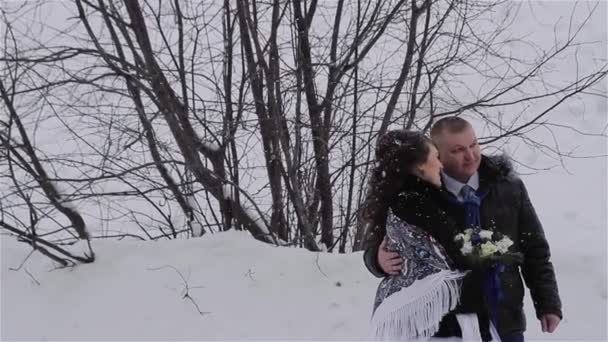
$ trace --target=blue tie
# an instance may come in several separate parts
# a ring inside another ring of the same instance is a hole
[[[460,193],[464,201],[475,199],[477,196],[474,189],[470,186],[466,184],[461,188]]]
[[[480,215],[480,211],[481,199],[476,192],[470,185],[465,185],[461,188],[460,193],[462,197],[462,204],[465,210],[465,226],[475,229],[474,240],[479,240],[478,231],[481,228]]]
[[[499,301],[503,299],[503,295],[499,276],[504,270],[505,266],[499,263],[490,268],[486,273],[483,284],[485,294],[489,302],[490,317],[495,326],[498,326],[497,317],[497,310]],[[463,200],[462,202],[465,208],[466,215],[465,219],[466,225],[475,229],[472,238],[474,243],[480,241],[479,230],[481,229],[480,210],[481,199],[470,185],[464,185],[460,191]]]

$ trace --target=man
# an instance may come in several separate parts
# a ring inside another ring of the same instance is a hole
[[[541,224],[529,199],[526,188],[521,180],[513,174],[512,166],[505,157],[487,157],[482,155],[473,129],[469,122],[459,117],[447,117],[436,122],[431,129],[431,138],[439,150],[440,160],[443,165],[442,177],[446,203],[457,203],[447,205],[446,210],[449,216],[464,227],[466,219],[465,214],[457,205],[469,194],[465,190],[481,195],[479,210],[481,228],[494,230],[509,236],[514,242],[511,250],[521,252],[525,259],[520,266],[507,267],[500,276],[503,299],[499,302],[496,313],[497,327],[503,342],[518,342],[524,340],[523,335],[526,325],[523,309],[523,297],[524,291],[522,277],[530,291],[542,331],[552,333],[558,326],[562,318],[561,307],[554,271],[550,258],[550,250]],[[366,247],[365,258],[366,267],[374,274],[380,277],[390,274],[397,274],[401,269],[401,260],[397,254],[386,251],[383,241],[370,241]]]

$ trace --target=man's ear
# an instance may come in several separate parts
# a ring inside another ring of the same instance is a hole
[[[439,152],[442,149],[442,145],[443,141],[442,136],[439,134],[436,135],[431,138],[431,140],[432,142]]]

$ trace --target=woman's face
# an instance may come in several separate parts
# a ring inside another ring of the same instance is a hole
[[[429,144],[429,153],[426,161],[417,167],[415,172],[417,176],[426,181],[439,187],[442,185],[440,172],[443,166],[439,159],[439,154],[437,148],[433,144]]]

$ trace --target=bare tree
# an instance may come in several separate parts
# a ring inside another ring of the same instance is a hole
[[[427,131],[435,120],[448,115],[465,115],[484,125],[483,145],[498,145],[515,138],[561,159],[570,155],[529,135],[536,128],[559,129],[549,118],[558,107],[583,96],[595,96],[607,73],[606,60],[587,64],[568,82],[553,82],[547,72],[565,60],[575,67],[583,63],[576,49],[586,43],[580,33],[598,8],[589,5],[582,20],[571,17],[566,34],[555,34],[554,44],[547,48],[510,32],[522,4],[503,1],[415,0],[355,1],[246,0],[205,2],[76,0],[55,5],[39,2],[2,5],[2,19],[6,27],[2,57],[2,97],[9,117],[1,122],[2,227],[16,234],[48,238],[49,243],[134,233],[144,239],[175,238],[242,228],[261,241],[343,253],[361,248],[366,231],[357,221],[357,210],[365,194],[376,138],[394,126]],[[55,10],[67,19],[60,24],[37,19],[36,12]],[[63,141],[62,150],[48,141],[49,131]],[[524,45],[533,52],[526,56],[517,56],[515,47]],[[94,225],[98,230],[85,229],[83,216]],[[59,222],[62,214],[69,223]]]
[[[15,195],[25,203],[29,212],[29,224],[23,224],[24,229],[19,229],[6,222],[4,213],[0,221],[1,227],[16,235],[20,239],[47,256],[65,266],[76,261],[88,263],[94,261],[95,257],[90,244],[89,235],[84,220],[78,211],[73,208],[65,201],[55,185],[51,181],[35,150],[19,115],[16,110],[12,100],[14,93],[10,94],[5,87],[4,82],[0,79],[0,95],[9,114],[8,121],[1,121],[4,129],[0,134],[0,142],[5,150],[3,158],[7,162],[9,177],[14,183]],[[34,198],[43,195],[48,201],[50,206],[61,213],[69,222],[69,226],[62,225],[60,230],[71,233],[70,227],[75,231],[79,239],[86,240],[89,252],[81,257],[73,254],[45,240],[38,232],[38,228],[40,221],[40,215],[47,215],[34,202]],[[15,173],[15,168],[22,170],[30,179],[30,184],[23,186],[18,182]],[[22,220],[11,215],[18,223]],[[18,131],[15,135],[11,134],[14,128]],[[9,73],[13,77],[16,73]]]

